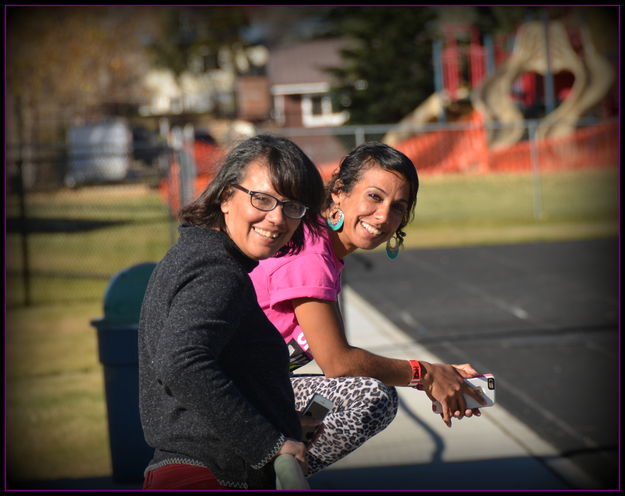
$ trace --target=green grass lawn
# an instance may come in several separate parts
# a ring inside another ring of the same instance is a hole
[[[102,296],[109,278],[116,272],[134,263],[158,260],[165,254],[174,237],[164,208],[156,190],[108,187],[32,195],[28,198],[27,211],[39,219],[65,219],[111,223],[99,228],[73,232],[35,233],[30,240],[29,259],[34,274],[30,285],[33,306],[23,307],[23,285],[19,276],[22,262],[19,236],[13,232],[7,234],[7,314],[6,346],[7,416],[7,472],[10,479],[45,479],[95,477],[110,474],[111,469],[103,388],[102,369],[97,356],[97,337],[89,320],[102,316]],[[535,218],[532,175],[506,174],[483,176],[422,176],[415,219],[407,228],[406,248],[584,239],[618,235],[618,175],[616,169],[594,171],[561,172],[541,175],[541,218]],[[8,198],[8,220],[17,215],[17,204]]]
[[[541,176],[538,191],[533,177],[527,174],[505,174],[482,176],[427,176],[422,178],[414,220],[407,228],[406,248],[410,248],[480,244],[490,244],[579,239],[617,235],[617,221],[618,178],[616,169],[609,170],[547,173]]]
[[[111,473],[111,467],[103,386],[103,373],[97,357],[97,340],[95,330],[89,326],[89,320],[101,313],[101,305],[96,302],[74,304],[46,305],[10,309],[7,315],[6,340],[6,432],[7,475],[9,480],[73,478],[89,477]]]
[[[36,304],[100,299],[110,277],[118,271],[136,263],[159,260],[166,252],[175,237],[175,226],[170,223],[168,211],[157,191],[141,186],[125,187],[86,188],[75,192],[66,190],[50,194],[40,193],[28,195],[26,210],[35,227],[28,238],[27,258],[32,275],[30,283],[31,300]],[[10,307],[24,301],[24,286],[20,272],[23,264],[22,241],[17,233],[9,232],[7,239],[7,301]],[[7,202],[8,218],[17,217],[17,206],[15,200]]]

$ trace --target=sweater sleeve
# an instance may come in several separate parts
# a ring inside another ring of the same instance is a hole
[[[243,317],[246,313],[245,302],[241,300],[242,273],[237,274],[228,266],[211,264],[207,267],[206,261],[199,260],[177,285],[157,347],[155,356],[160,358],[157,373],[162,384],[182,407],[191,411],[215,433],[222,433],[233,450],[253,467],[257,467],[269,461],[277,453],[285,438],[241,393],[231,379],[224,372],[219,362],[221,353],[235,335]]]

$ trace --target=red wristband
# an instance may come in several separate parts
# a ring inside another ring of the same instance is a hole
[[[412,378],[409,384],[410,387],[414,387],[420,385],[422,377],[423,377],[422,373],[422,369],[419,361],[415,360],[409,360],[412,370]]]

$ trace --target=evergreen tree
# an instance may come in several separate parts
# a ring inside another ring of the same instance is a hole
[[[381,124],[398,122],[434,92],[434,77],[433,73],[431,23],[434,19],[434,12],[427,7],[396,7],[380,6],[376,7],[338,7],[330,13],[330,19],[335,25],[336,33],[352,41],[350,48],[342,50],[343,66],[326,69],[335,77],[336,82],[331,91],[336,108],[350,110],[349,124]]]

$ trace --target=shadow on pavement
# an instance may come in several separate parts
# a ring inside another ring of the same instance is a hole
[[[110,477],[93,477],[95,478],[73,479],[43,480],[29,481],[14,481],[8,480],[6,490],[82,490],[100,490],[104,489],[125,490],[142,489],[142,481],[134,482],[116,482]]]
[[[325,470],[313,475],[309,480],[312,489],[354,489],[358,490],[375,489],[424,489],[447,489],[451,490],[476,489],[484,490],[537,489],[551,490],[571,489],[569,485],[554,476],[546,467],[543,472],[537,472],[535,460],[524,458],[491,459],[479,461],[453,462],[400,466],[370,467],[349,469]]]

